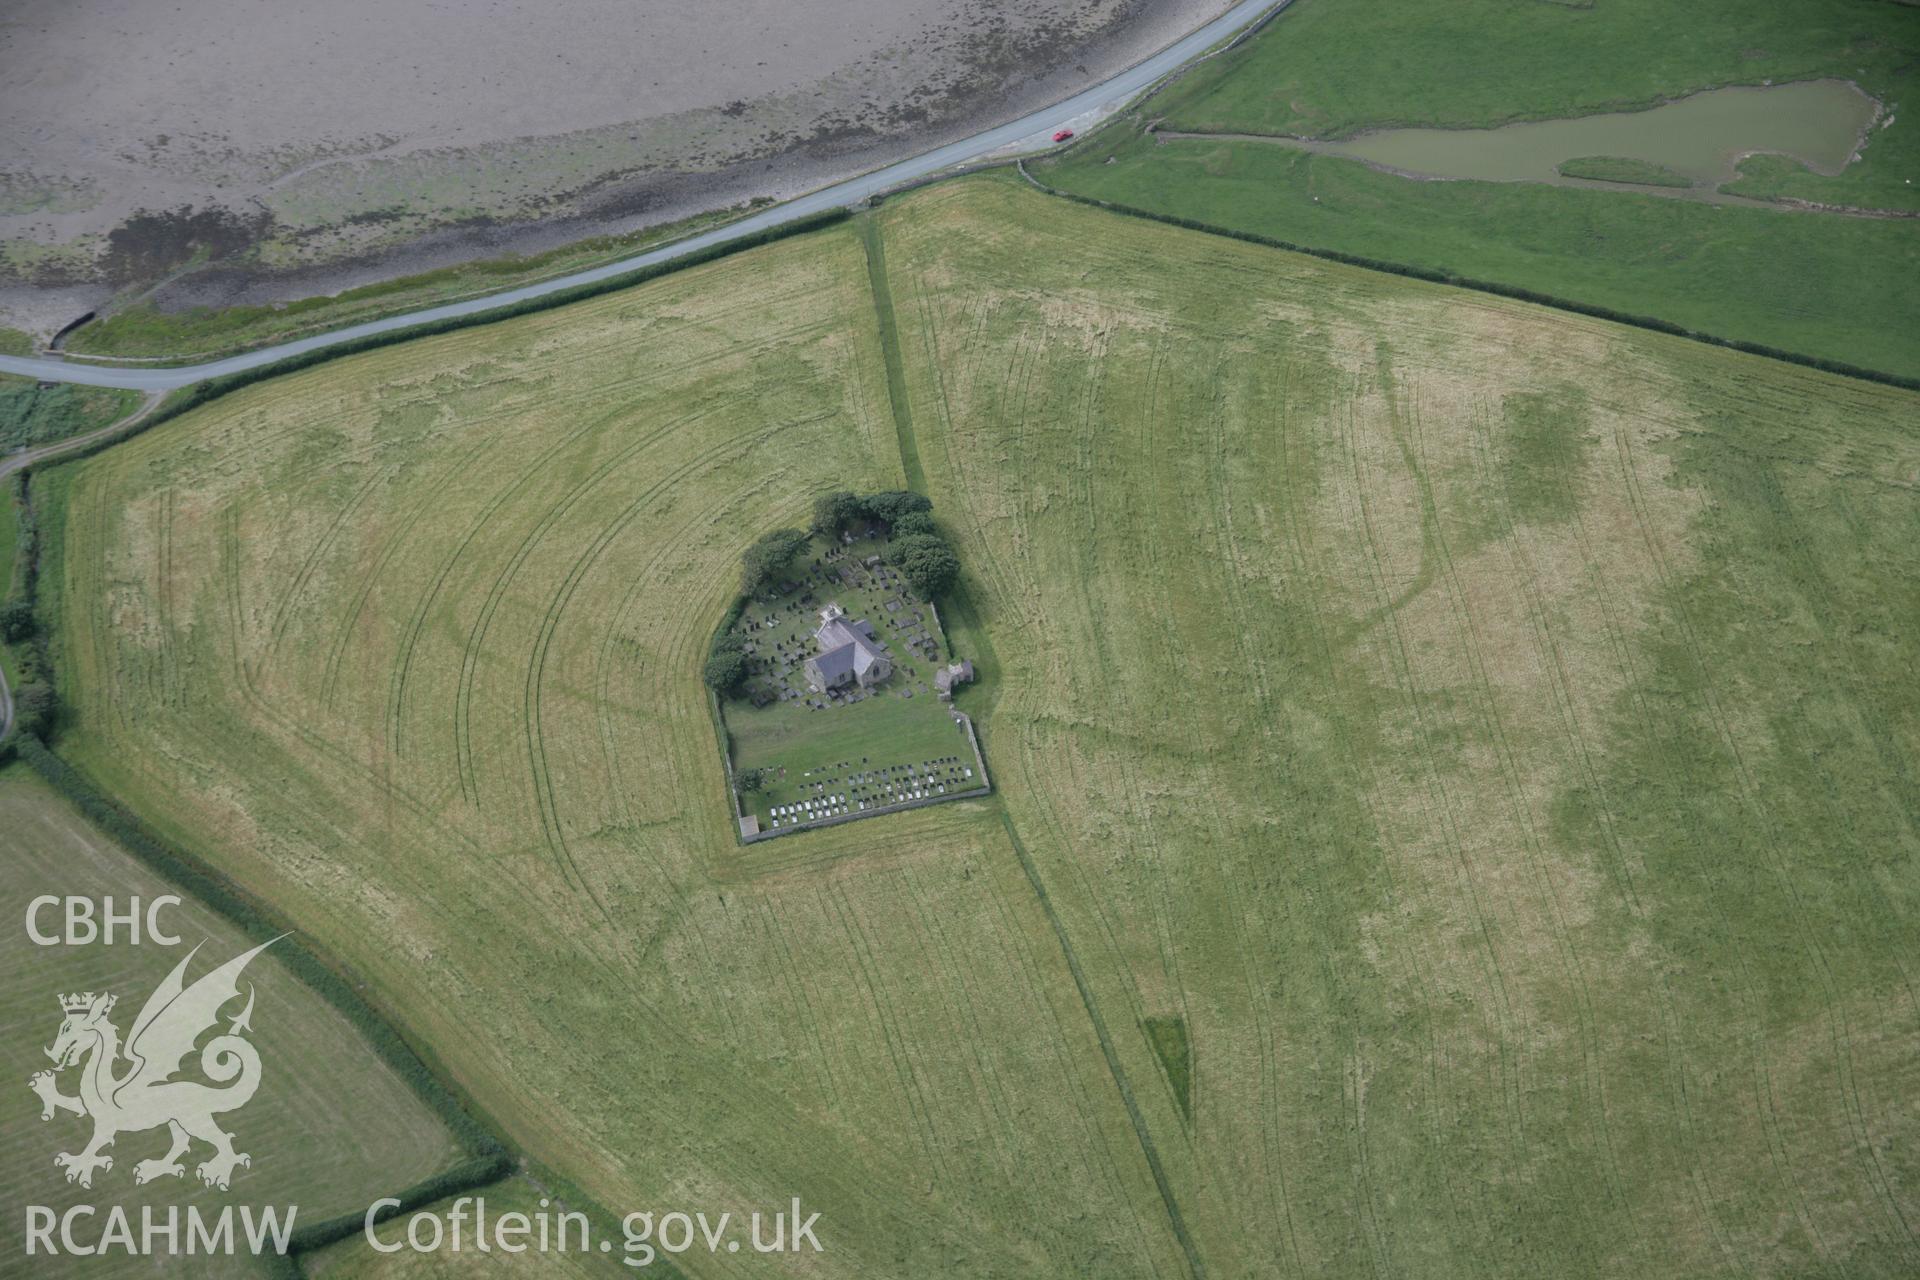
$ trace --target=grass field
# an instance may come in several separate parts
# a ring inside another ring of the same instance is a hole
[[[1295,0],[1283,16],[1232,54],[1203,63],[1150,100],[1145,112],[1183,130],[1343,137],[1367,128],[1425,125],[1464,128],[1646,107],[1711,88],[1827,78],[1851,80],[1886,105],[1895,122],[1874,134],[1859,160],[1838,177],[1823,177],[1787,160],[1764,166],[1769,179],[1748,192],[1889,209],[1920,209],[1920,159],[1920,122],[1907,117],[1920,43],[1920,14],[1913,6],[1881,0],[1809,0],[1789,5],[1753,5],[1734,0],[1704,0],[1678,7],[1655,0],[1612,0],[1590,5],[1536,0],[1371,0]]]
[[[1906,337],[1920,327],[1920,299],[1905,283],[1920,272],[1920,221],[1869,219],[1713,205],[1632,192],[1476,181],[1424,181],[1381,172],[1353,159],[1307,153],[1266,142],[1211,139],[1158,140],[1116,128],[1061,162],[1034,167],[1037,177],[1064,190],[1302,245],[1439,270],[1676,323],[1695,330],[1908,376],[1920,376],[1920,348]]]
[[[1920,610],[1920,397],[1519,304],[1345,268],[1066,204],[997,177],[931,187],[875,214],[891,308],[878,324],[860,227],[839,227],[566,309],[346,359],[241,391],[72,468],[58,552],[69,755],[145,816],[268,897],[346,959],[516,1141],[610,1208],[754,1209],[800,1194],[823,1214],[817,1275],[1906,1275],[1919,1265],[1920,1007],[1910,977],[1920,843],[1913,618]],[[997,796],[736,848],[698,669],[731,592],[742,527],[798,524],[814,491],[912,484],[932,497],[968,568],[947,624],[987,673]],[[687,1256],[691,1274],[752,1274],[748,1261]]]
[[[932,189],[890,213],[886,254],[926,490],[953,527],[1002,670],[988,744],[997,786],[1112,1028],[1178,1014],[1190,1029],[1194,1120],[1184,1126],[1145,1035],[1114,1037],[1208,1274],[1898,1275],[1915,1267],[1920,1014],[1913,990],[1920,694],[1914,685],[1920,398],[1487,298],[1334,267],[1085,210],[1060,211],[1009,182]]]
[[[1710,205],[1621,191],[1468,181],[1425,181],[1379,172],[1351,160],[1232,138],[1154,140],[1123,124],[1035,171],[1050,184],[1085,195],[1299,244],[1452,273],[1676,323],[1699,331],[1908,376],[1920,375],[1920,349],[1906,337],[1920,327],[1920,305],[1904,283],[1920,272],[1920,221]],[[1725,0],[1682,6],[1627,0],[1588,5],[1506,0],[1436,4],[1418,0],[1296,0],[1281,16],[1233,53],[1200,64],[1148,101],[1137,114],[1173,132],[1341,137],[1385,126],[1478,127],[1647,106],[1718,86],[1829,77],[1853,80],[1883,103],[1891,117],[1838,177],[1823,177],[1781,157],[1751,156],[1730,190],[1749,196],[1904,211],[1920,208],[1920,120],[1906,107],[1920,50],[1920,8],[1871,0],[1825,0],[1757,7]]]
[[[184,940],[178,949],[149,944],[80,950],[35,947],[22,926],[30,900],[42,894],[114,897],[117,909],[176,890],[96,829],[22,764],[0,769],[0,854],[6,861],[4,908],[12,925],[0,941],[0,959],[11,979],[0,1021],[6,1031],[6,1086],[17,1093],[0,1121],[0,1146],[6,1154],[0,1186],[10,1207],[40,1203],[61,1212],[73,1204],[121,1203],[137,1218],[138,1207],[211,1203],[189,1164],[185,1177],[134,1187],[133,1165],[165,1153],[165,1131],[124,1134],[113,1146],[114,1168],[97,1175],[91,1191],[67,1184],[51,1160],[55,1152],[80,1150],[92,1128],[86,1120],[64,1113],[42,1122],[39,1103],[24,1086],[29,1075],[48,1066],[40,1047],[51,1044],[62,1015],[55,997],[73,990],[111,990],[120,1000],[115,1019],[124,1035],[149,992],[196,943],[203,948],[188,976],[195,977],[252,945],[238,929],[194,900],[163,912],[161,922]],[[257,994],[252,1037],[263,1062],[261,1089],[247,1106],[222,1120],[254,1161],[234,1178],[233,1194],[241,1203],[295,1205],[302,1224],[349,1212],[454,1164],[464,1154],[439,1120],[380,1059],[346,1020],[273,959],[271,950],[247,968]],[[117,1256],[89,1261],[84,1275],[152,1275],[152,1261]],[[255,1274],[254,1259],[221,1259],[222,1274]],[[77,1071],[61,1076],[62,1092],[76,1093]],[[58,931],[58,909],[45,912],[40,926]]]

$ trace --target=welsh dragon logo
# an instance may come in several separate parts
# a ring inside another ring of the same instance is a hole
[[[82,1151],[53,1157],[68,1181],[90,1188],[95,1170],[111,1171],[113,1159],[102,1152],[121,1134],[167,1127],[171,1147],[161,1158],[140,1160],[134,1167],[135,1184],[185,1173],[181,1160],[196,1139],[214,1148],[211,1157],[197,1165],[197,1176],[207,1185],[227,1190],[235,1169],[251,1162],[213,1118],[244,1106],[258,1089],[261,1068],[258,1052],[241,1034],[249,1031],[255,996],[249,983],[245,1008],[199,1050],[199,1070],[217,1086],[174,1078],[202,1035],[217,1024],[221,1008],[239,995],[238,975],[271,941],[243,953],[187,986],[183,978],[197,945],[153,992],[135,1019],[124,1045],[110,1017],[117,997],[89,992],[61,996],[63,1019],[53,1046],[45,1050],[55,1068],[35,1073],[28,1082],[43,1104],[43,1121],[62,1111],[92,1118],[94,1135]],[[55,1073],[80,1065],[78,1096],[60,1093]]]

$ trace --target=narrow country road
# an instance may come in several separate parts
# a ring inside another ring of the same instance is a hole
[[[1244,32],[1286,4],[1288,0],[1240,0],[1222,15],[1138,64],[1051,107],[920,155],[808,194],[699,235],[596,268],[491,295],[383,318],[201,364],[161,368],[131,368],[84,364],[55,357],[0,356],[0,371],[48,380],[155,392],[170,390],[376,334],[452,318],[474,315],[615,277],[712,248],[822,212],[851,205],[931,175],[995,155],[1040,151],[1051,145],[1051,133],[1062,125],[1079,129],[1121,105],[1223,41]]]

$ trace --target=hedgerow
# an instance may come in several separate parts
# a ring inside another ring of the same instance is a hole
[[[1451,272],[1295,243],[1274,237],[1135,207],[1056,188],[1038,179],[1022,164],[1019,171],[1036,187],[1059,198],[1125,216],[1219,236],[1379,272],[1501,296],[1843,376],[1920,392],[1920,379],[1690,329],[1670,321],[1560,297],[1517,286],[1476,279]]]
[[[98,791],[89,780],[33,735],[20,734],[16,743],[19,757],[90,822],[163,877],[235,925],[254,942],[282,938],[275,957],[354,1026],[379,1056],[451,1130],[470,1155],[456,1166],[390,1194],[408,1209],[501,1180],[511,1170],[512,1156],[507,1146],[476,1118],[473,1100],[456,1098],[405,1039],[359,995],[354,983],[332,964],[320,958],[306,941],[228,879],[164,840],[138,818]],[[348,1214],[296,1229],[289,1250],[299,1252],[341,1239],[359,1229],[364,1215]]]

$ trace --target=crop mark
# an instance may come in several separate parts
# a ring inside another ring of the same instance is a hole
[[[1496,1038],[1501,1064],[1500,1087],[1516,1143],[1524,1149],[1519,1100],[1518,1066],[1513,1060],[1513,1014],[1504,973],[1480,897],[1480,887],[1454,816],[1454,803],[1438,769],[1433,727],[1414,676],[1410,650],[1398,609],[1388,607],[1383,615],[1393,673],[1413,714],[1428,797],[1429,826],[1440,835],[1456,863],[1475,932],[1479,935],[1498,1031]],[[1352,465],[1353,493],[1365,550],[1364,567],[1377,600],[1385,606],[1388,594],[1375,526],[1360,466],[1355,417],[1356,389],[1347,396],[1344,423],[1348,457]],[[1423,554],[1431,555],[1431,532],[1424,527],[1428,514],[1423,512]]]
[[[1669,565],[1664,547],[1654,531],[1629,443],[1622,426],[1617,423],[1613,432],[1623,483],[1642,539],[1661,581],[1689,655],[1690,663],[1701,679],[1704,692],[1702,706],[1723,746],[1727,748],[1741,780],[1746,807],[1758,817],[1764,817],[1757,810],[1743,762],[1730,740],[1731,729],[1724,721],[1700,645],[1684,606],[1684,594]],[[1757,1019],[1753,1047],[1756,1101],[1765,1104],[1760,1115],[1774,1166],[1792,1192],[1796,1216],[1813,1240],[1823,1263],[1834,1264],[1827,1245],[1814,1220],[1805,1193],[1787,1152],[1772,1091],[1771,1074],[1762,1055]],[[1837,1016],[1830,972],[1822,985],[1830,1027]],[[1794,904],[1795,923],[1803,928],[1797,900]],[[1824,956],[1814,951],[1824,970]],[[1770,843],[1774,837],[1769,824],[1767,832]],[[1814,946],[1802,937],[1803,946]]]

